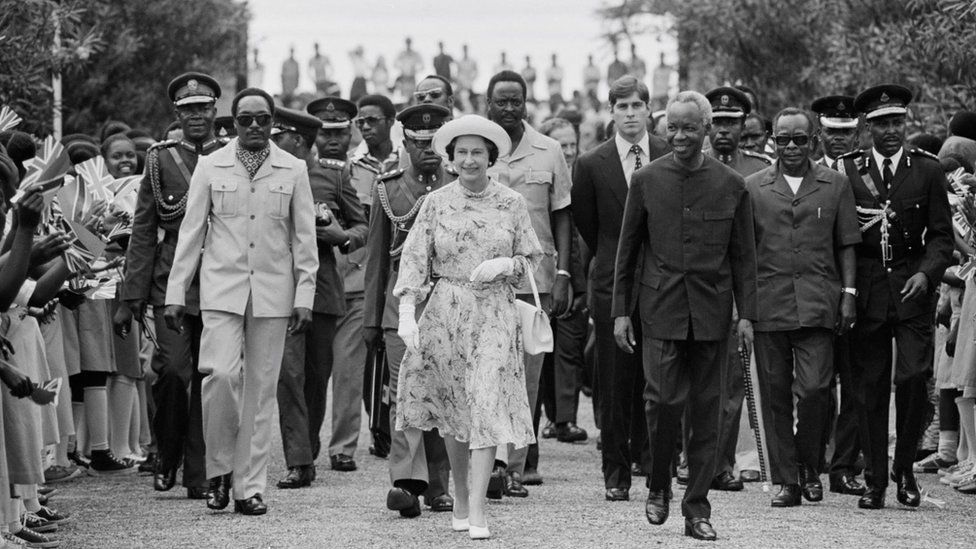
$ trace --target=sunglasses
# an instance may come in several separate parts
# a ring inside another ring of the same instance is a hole
[[[799,134],[791,136],[783,135],[778,135],[774,137],[775,144],[780,147],[785,147],[789,145],[791,141],[799,147],[805,146],[809,143],[810,139],[809,135]]]
[[[272,114],[265,114],[251,115],[243,114],[235,117],[235,120],[237,124],[243,127],[249,127],[256,121],[259,126],[265,126],[271,123],[272,119]]]
[[[363,128],[367,123],[371,126],[375,126],[386,119],[386,117],[360,117],[355,119],[355,123],[358,128]]]
[[[444,96],[445,92],[440,88],[434,88],[434,89],[423,91],[418,91],[413,93],[413,97],[418,101],[422,101],[428,98],[428,97],[432,100],[436,100]]]

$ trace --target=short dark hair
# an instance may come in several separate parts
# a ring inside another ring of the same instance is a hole
[[[555,116],[544,121],[539,126],[538,131],[547,137],[551,137],[552,132],[561,128],[571,128],[574,132],[578,143],[580,137],[579,130],[579,126],[568,119],[561,116]]]
[[[103,157],[107,155],[111,145],[117,142],[122,141],[128,142],[132,145],[134,150],[137,148],[134,141],[124,133],[117,133],[109,136],[101,143],[100,152]]]
[[[430,79],[434,79],[439,81],[443,84],[445,92],[449,97],[453,97],[454,93],[453,87],[448,79],[436,74],[429,74],[421,79],[418,84],[424,80]]]
[[[117,133],[123,133],[131,129],[127,123],[116,120],[107,120],[103,125],[99,133],[99,140],[104,141],[110,136]]]
[[[270,94],[260,88],[250,87],[242,90],[236,94],[232,101],[231,108],[231,114],[236,117],[239,103],[243,98],[250,96],[259,96],[265,99],[269,108],[270,114],[274,115],[275,111],[275,105],[274,100]]]
[[[489,165],[494,165],[499,156],[499,149],[492,140],[482,137],[484,140],[488,149],[489,157]],[[448,155],[448,161],[454,161],[454,151],[457,138],[456,138],[446,145],[445,149]]]
[[[938,155],[943,143],[943,141],[936,136],[931,134],[922,132],[909,136],[906,140],[908,143],[918,148],[935,155]]]
[[[812,134],[816,133],[818,127],[814,118],[807,110],[795,107],[786,107],[778,112],[774,117],[772,121],[772,126],[774,130],[779,119],[785,116],[793,116],[797,115],[805,117],[808,123],[808,130],[812,136]]]
[[[503,70],[492,76],[489,82],[487,90],[487,99],[490,101],[495,85],[501,82],[514,82],[520,85],[522,89],[522,97],[524,101],[527,97],[527,85],[523,77],[514,71],[508,70]]]
[[[360,110],[366,106],[375,106],[379,108],[387,118],[396,118],[396,110],[391,100],[387,96],[376,94],[370,94],[360,98],[357,105]]]
[[[622,98],[627,97],[636,92],[640,98],[645,104],[649,103],[650,96],[648,86],[631,74],[627,74],[613,81],[610,87],[608,99],[611,107],[615,105],[616,101]]]

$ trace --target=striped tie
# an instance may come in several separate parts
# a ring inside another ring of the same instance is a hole
[[[635,159],[634,166],[635,171],[642,167],[641,154],[641,149],[639,145],[635,144],[630,148],[630,152],[634,154]]]

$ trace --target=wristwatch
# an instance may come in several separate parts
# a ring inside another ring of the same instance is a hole
[[[556,271],[556,275],[559,276],[563,276],[567,278],[567,279],[571,279],[571,273],[565,270],[561,269],[560,269]]]
[[[842,289],[842,293],[845,293],[850,294],[855,297],[859,294],[856,288],[850,287],[843,287]]]

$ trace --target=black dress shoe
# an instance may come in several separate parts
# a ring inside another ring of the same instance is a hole
[[[502,497],[505,485],[506,474],[505,467],[496,463],[489,480],[486,492],[486,497],[489,499],[493,499],[497,500],[502,499]]]
[[[567,422],[565,423],[557,424],[555,431],[557,440],[560,442],[570,443],[577,442],[581,442],[587,440],[588,436],[587,432],[583,429],[579,427],[573,422]]]
[[[243,500],[235,500],[234,508],[235,512],[250,516],[263,515],[267,513],[267,506],[263,503],[261,494],[256,494],[253,496]]]
[[[884,508],[885,504],[885,491],[873,488],[868,488],[864,494],[860,498],[858,502],[858,507],[864,509],[876,510]]]
[[[344,454],[337,454],[339,455],[330,456],[330,463],[332,470],[343,472],[348,472],[355,471],[357,467],[356,463],[352,457]]]
[[[211,509],[218,510],[226,508],[229,503],[229,494],[231,487],[233,473],[227,473],[227,474],[209,479],[209,491],[206,506]]]
[[[167,491],[173,488],[176,482],[177,470],[175,468],[167,470],[157,470],[154,475],[153,484],[154,490],[159,491]]]
[[[743,490],[743,482],[736,478],[728,471],[724,471],[713,479],[711,486],[712,489],[723,491],[739,491]]]
[[[717,539],[717,535],[707,518],[689,518],[685,520],[685,535],[690,536],[696,539],[708,541],[714,541]]]
[[[390,449],[388,444],[377,441],[372,445],[370,446],[368,450],[370,454],[376,457],[381,459],[385,459],[388,457]]]
[[[857,479],[854,475],[845,473],[839,476],[831,476],[830,483],[830,491],[834,493],[859,496],[864,495],[866,491],[866,487],[861,483]]]
[[[528,497],[529,493],[522,483],[520,474],[516,472],[513,472],[506,475],[505,481],[504,492],[506,496],[523,498]]]
[[[187,499],[200,500],[209,498],[208,488],[204,487],[187,487]]]
[[[400,515],[406,518],[413,518],[421,515],[420,499],[411,492],[403,488],[395,487],[388,492],[387,501],[387,509],[399,511]]]
[[[157,453],[149,453],[144,461],[139,465],[137,469],[139,473],[155,473],[157,468]]]
[[[911,507],[919,507],[921,500],[921,496],[917,480],[911,469],[895,472],[893,471],[891,477],[897,484],[897,492],[896,496],[899,503]]]
[[[801,487],[797,484],[783,484],[779,491],[771,500],[771,507],[793,507],[801,505]]]
[[[446,512],[453,511],[454,503],[453,497],[448,494],[442,494],[427,500],[425,498],[427,506],[434,512]]]
[[[761,472],[756,470],[747,469],[740,471],[739,477],[741,481],[745,483],[752,482],[759,482],[761,479]]]
[[[818,474],[811,466],[801,466],[800,471],[800,478],[802,485],[802,495],[807,501],[814,502],[818,502],[823,500],[823,486]]]
[[[543,428],[541,432],[541,438],[547,439],[551,439],[556,437],[556,425],[552,422],[548,422]]]
[[[655,525],[661,525],[666,521],[669,515],[669,505],[672,495],[670,488],[666,490],[650,490],[645,503],[645,514],[649,523]]]
[[[606,490],[605,497],[607,501],[629,501],[629,490],[625,488],[610,488]]]
[[[631,475],[637,477],[647,477],[647,472],[643,468],[639,462],[635,462],[631,464]]]
[[[302,466],[289,467],[287,476],[275,485],[280,489],[296,489],[310,486],[311,482],[311,466],[306,465]]]

